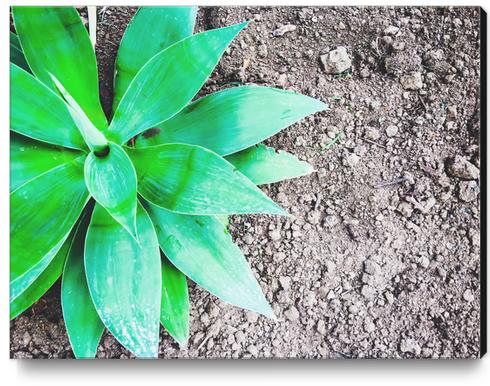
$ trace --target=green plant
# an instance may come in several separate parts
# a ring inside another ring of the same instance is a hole
[[[86,30],[76,9],[64,7],[13,7],[13,17],[17,36],[11,33],[11,136],[10,227],[11,247],[10,316],[14,318],[38,300],[60,276],[63,317],[75,356],[79,358],[94,357],[102,332],[107,328],[119,342],[138,357],[157,357],[160,322],[180,344],[185,345],[189,335],[189,303],[186,276],[222,300],[270,317],[274,315],[242,253],[233,242],[223,222],[223,215],[253,213],[286,215],[285,211],[267,197],[256,186],[308,174],[312,168],[292,155],[256,144],[308,115],[325,109],[327,105],[306,96],[267,87],[247,86],[226,89],[190,102],[211,73],[230,42],[249,23],[243,23],[193,35],[196,7],[146,7],[139,10],[126,30],[117,55],[112,119],[108,122],[99,102],[96,58]]]

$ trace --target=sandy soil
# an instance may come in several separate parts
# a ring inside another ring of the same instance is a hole
[[[161,335],[161,358],[476,358],[479,354],[480,293],[479,98],[480,51],[479,8],[357,8],[213,7],[199,10],[198,31],[219,27],[249,19],[256,20],[235,41],[202,91],[202,95],[237,83],[254,83],[291,89],[320,99],[332,105],[330,110],[300,122],[267,141],[269,145],[295,153],[315,166],[317,174],[265,187],[266,192],[294,215],[294,219],[253,216],[234,217],[230,230],[250,262],[279,319],[276,323],[223,303],[191,283],[191,337],[188,349],[182,351],[164,331]],[[58,282],[42,300],[11,323],[11,356],[17,358],[73,357],[62,322]],[[100,16],[97,52],[101,74],[101,94],[106,108],[110,107],[113,64],[120,38],[135,9],[109,7]],[[320,57],[339,47],[345,47],[352,64],[351,70],[335,75],[325,73]],[[103,335],[97,356],[101,358],[126,358],[131,356],[108,334]],[[297,28],[282,35],[275,30],[287,24]],[[341,132],[336,145],[325,148]]]

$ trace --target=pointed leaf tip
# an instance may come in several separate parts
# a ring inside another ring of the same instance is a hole
[[[249,85],[224,89],[205,96],[189,104],[177,114],[159,125],[160,132],[150,138],[140,137],[136,142],[138,147],[149,146],[166,143],[184,143],[198,145],[213,151],[220,155],[225,156],[244,150],[266,139],[309,115],[319,112],[327,108],[326,104],[308,96],[275,88]]]
[[[167,120],[177,113],[188,104],[201,88],[219,61],[226,49],[239,32],[249,23],[244,22],[233,26],[210,30],[190,36],[178,41],[149,59],[134,77],[123,95],[108,129],[108,136],[115,142],[122,144],[138,134]],[[156,83],[161,86],[155,88]]]
[[[138,175],[138,192],[145,198],[156,205],[178,213],[200,215],[243,214],[260,213],[286,216],[288,214],[268,197],[247,178],[228,162],[214,153],[202,147],[182,144],[167,144],[139,149],[127,149]]]

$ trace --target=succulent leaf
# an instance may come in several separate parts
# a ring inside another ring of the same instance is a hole
[[[181,347],[186,347],[189,336],[189,301],[187,280],[184,274],[171,264],[167,258],[162,258],[162,289],[161,310],[160,321],[170,335],[178,342]]]
[[[32,283],[32,284],[10,303],[10,319],[13,319],[19,315],[41,298],[56,281],[60,277],[63,270],[63,266],[73,238],[73,231],[59,250],[56,255],[44,270]]]
[[[10,32],[10,62],[11,62],[25,70],[25,71],[30,72],[29,66],[22,51],[18,37],[14,33]]]
[[[155,55],[141,68],[132,81],[120,102],[108,130],[108,138],[119,144],[123,144],[136,135],[170,118],[178,112],[189,103],[202,86],[218,62],[222,54],[233,39],[248,23],[244,23],[208,31],[187,37]]]
[[[10,191],[15,190],[21,185],[43,173],[65,163],[72,161],[82,155],[81,152],[40,142],[14,132],[10,132]]]
[[[256,185],[267,184],[306,175],[314,171],[313,167],[306,162],[300,160],[293,155],[284,151],[279,151],[261,144],[228,156],[225,159],[233,165]]]
[[[197,284],[221,299],[234,305],[257,312],[271,318],[275,317],[251,269],[239,248],[235,245],[223,224],[213,216],[193,216],[177,214],[158,207],[148,202],[144,203],[155,226],[160,246],[172,264]]]
[[[108,211],[113,218],[117,221],[137,240],[136,221],[137,199],[137,180],[135,170],[131,161],[123,148],[111,142],[109,145],[109,151],[107,155],[100,157],[91,152],[87,157],[85,161],[84,174],[87,187],[92,196]]]
[[[221,155],[227,155],[243,150],[260,142],[277,133],[284,128],[296,122],[309,115],[326,109],[327,105],[313,98],[292,92],[267,87],[253,86],[243,86],[223,90],[208,95],[190,104],[179,113],[158,126],[158,134],[146,139],[144,134],[137,139],[138,146],[146,146],[167,143],[185,143],[198,145],[209,149]]]
[[[107,139],[104,136],[95,126],[76,101],[53,74],[49,73],[56,88],[63,98],[66,103],[69,112],[72,118],[89,148],[93,151],[98,152],[102,152],[107,149],[108,143]]]
[[[105,326],[120,343],[138,357],[147,358],[155,358],[158,354],[159,332],[162,282],[161,284],[161,260],[157,237],[151,221],[143,207],[139,204],[137,215],[137,226],[140,243],[136,242],[132,236],[100,205],[96,203],[88,230],[85,247],[85,267],[88,285],[93,302],[98,313]]]
[[[12,284],[11,289],[11,299],[15,298],[37,278],[54,257],[66,239],[81,213],[88,199],[88,193],[83,178],[83,156],[70,162],[59,166],[44,173],[22,185],[10,194],[10,279]]]
[[[96,127],[101,128],[107,127],[107,121],[101,106],[99,98],[97,66],[95,55],[88,33],[75,7],[19,6],[13,8],[13,17],[16,30],[25,56],[32,71],[38,79],[52,89],[57,90],[49,74],[53,74],[65,87],[78,103]]]
[[[115,73],[113,111],[115,111],[121,99],[135,75],[147,61],[162,50],[192,34],[194,29],[197,10],[196,6],[162,6],[150,7],[140,7],[126,29],[119,47],[115,65]]]
[[[86,149],[86,145],[63,100],[59,96],[30,74],[19,67],[11,63],[10,68],[11,91],[10,96],[10,126],[11,130],[37,140],[70,148],[83,150]]]
[[[128,149],[129,154],[134,165],[138,176],[138,192],[146,199],[154,204],[175,212],[186,214],[201,215],[259,213],[286,215],[288,214],[269,198],[248,179],[229,163],[218,155],[208,150],[198,146],[182,144],[165,144],[146,148]]]
[[[63,313],[63,317],[70,343],[76,358],[91,358],[95,357],[99,341],[105,328],[98,315],[89,292],[85,273],[84,260],[85,239],[90,218],[90,212],[86,211],[81,220],[75,232],[73,242],[70,247],[63,271],[61,290],[61,300]]]

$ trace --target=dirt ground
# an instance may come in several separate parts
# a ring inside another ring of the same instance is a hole
[[[234,85],[255,83],[298,91],[331,104],[331,109],[302,121],[265,142],[277,148],[288,150],[314,165],[317,172],[307,177],[263,187],[268,194],[295,216],[291,219],[260,216],[233,217],[231,231],[250,262],[279,320],[275,322],[225,304],[191,283],[191,336],[188,349],[181,349],[165,332],[161,333],[160,358],[477,358],[480,350],[480,187],[479,166],[480,53],[479,8],[212,7],[199,10],[197,31],[202,31],[254,18],[254,22],[238,36],[203,89],[203,94]],[[73,358],[63,324],[58,282],[43,299],[11,323],[11,356],[15,358]],[[99,16],[97,56],[100,70],[102,99],[108,111],[111,101],[113,65],[121,36],[135,9],[108,6]],[[339,47],[345,47],[352,64],[351,70],[336,75],[326,73],[320,57]],[[131,355],[106,332],[96,353],[98,358],[127,358]],[[281,25],[295,25],[281,36]],[[328,147],[334,137],[339,142]]]

